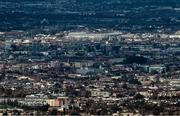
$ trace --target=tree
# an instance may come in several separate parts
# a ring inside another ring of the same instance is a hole
[[[55,83],[53,86],[53,90],[55,93],[59,93],[60,89],[61,87],[62,89],[62,85],[59,83]]]
[[[5,91],[5,90],[1,85],[0,88],[0,96],[3,95],[4,95]]]
[[[57,115],[57,111],[58,113],[57,109],[53,108],[55,109],[52,109],[51,113],[50,111],[50,115],[55,116],[53,115]]]
[[[140,56],[130,56],[126,58],[125,63],[130,64],[136,63],[139,64],[146,64],[148,60],[147,58]]]
[[[144,99],[144,96],[138,93],[139,94],[136,94],[134,98],[137,100],[140,99]]]

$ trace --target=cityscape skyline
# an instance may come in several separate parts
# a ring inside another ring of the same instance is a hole
[[[176,116],[180,115],[180,0],[81,0],[1,0],[0,3],[0,115],[78,115],[82,116],[101,115],[124,116],[161,115],[171,115]]]

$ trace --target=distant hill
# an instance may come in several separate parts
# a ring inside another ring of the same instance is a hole
[[[94,28],[98,28],[103,27],[119,29],[127,30],[132,31],[151,31],[166,28],[164,29],[178,30],[180,23],[180,0],[0,0],[0,31],[17,30],[21,30],[36,29],[47,28],[51,29],[55,28],[57,29],[64,30],[74,28],[78,25],[82,25]],[[49,23],[41,23],[45,21]]]

